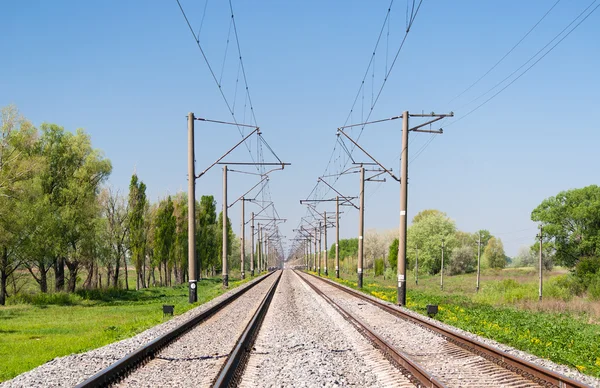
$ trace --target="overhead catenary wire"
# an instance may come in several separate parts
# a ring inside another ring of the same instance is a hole
[[[449,104],[470,90],[489,74],[502,62],[527,38],[548,15],[558,4],[562,0],[557,0],[531,28],[527,32],[517,43],[513,45],[511,49],[506,52],[495,64],[469,86],[451,100],[450,99]]]
[[[350,110],[343,125],[345,126],[353,119],[353,115],[359,98],[361,98],[361,121],[364,122],[368,121],[374,109],[382,94],[384,88],[404,46],[405,42],[423,1],[417,2],[413,0],[410,16],[407,15],[407,23],[406,30],[399,47],[396,52],[390,66],[388,66],[389,62],[389,37],[391,12],[393,1],[392,0],[387,10],[385,18],[378,35],[374,50],[370,56],[369,62],[359,86],[359,88],[355,96]],[[334,185],[342,175],[341,171],[345,170],[348,164],[352,160],[352,153],[355,148],[354,144],[350,150],[338,140],[335,143],[331,154],[329,160],[321,177],[327,177],[331,176],[333,179],[332,185]],[[385,69],[383,81],[379,88],[376,97],[373,95],[374,89],[375,71],[373,67],[377,50],[380,44],[382,35],[386,28],[387,24],[386,48],[385,59]],[[370,73],[372,81],[371,90],[371,100],[366,119],[364,116],[364,96],[366,79]],[[330,187],[323,191],[320,188],[319,180],[306,198],[320,199],[324,198],[331,190]],[[332,166],[332,162],[339,162],[339,165],[334,166],[339,169],[337,174],[330,174],[330,169]],[[346,154],[346,157],[340,155],[336,158],[336,150]],[[361,136],[364,126],[362,126],[358,139]],[[307,209],[307,214],[310,218],[310,213]]]
[[[559,40],[545,52],[533,63],[501,89],[483,102],[462,116],[446,125],[445,127],[452,125],[461,120],[467,117],[485,105],[509,87],[518,80],[536,65],[558,46],[563,41],[600,7],[599,3]],[[595,0],[587,7],[572,21],[547,44],[526,62],[510,75],[479,97],[477,99],[493,90],[511,77],[537,56],[561,35],[587,11],[591,7],[599,0]]]
[[[208,0],[206,1],[200,27],[197,35],[194,31],[187,15],[181,4],[180,0],[176,0],[180,10],[185,20],[205,63],[206,64],[224,102],[228,109],[233,121],[237,126],[240,135],[244,138],[244,132],[236,117],[235,110],[235,106],[237,99],[237,91],[240,69],[242,74],[245,88],[244,107],[244,123],[245,121],[247,107],[249,106],[252,120],[255,126],[257,126],[257,122],[254,108],[251,97],[242,56],[238,32],[231,0],[229,1],[230,19],[230,25],[229,29],[233,28],[238,54],[238,73],[236,79],[236,85],[233,106],[229,101],[222,87],[222,80],[229,42],[229,35],[231,31],[228,32],[228,36],[224,59],[221,69],[221,76],[217,77],[200,42],[200,35],[206,14],[207,4]],[[253,163],[260,162],[264,162],[263,143],[280,163],[281,161],[261,135],[257,141],[257,154],[255,158],[248,142],[244,142]],[[266,181],[257,195],[262,193],[263,200],[271,199],[271,197],[268,180]],[[264,173],[264,166],[256,165],[257,171]],[[273,206],[272,214],[277,213]],[[281,240],[278,248],[282,250]]]
[[[552,51],[590,16],[600,7],[599,3],[559,40],[545,52],[534,62],[516,77],[494,94],[480,104],[463,115],[443,126],[448,127],[466,118],[481,108],[492,100],[513,84],[518,80],[536,65]],[[595,0],[590,4],[562,30],[523,64],[509,75],[490,89],[478,97],[471,101],[471,103],[486,95],[510,78],[529,63],[549,46],[590,9],[598,0]],[[433,136],[426,144],[425,149],[434,140]],[[420,153],[411,159],[414,161]]]

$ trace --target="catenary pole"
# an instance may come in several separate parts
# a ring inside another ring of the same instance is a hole
[[[227,250],[228,240],[227,225],[228,217],[227,212],[228,208],[227,199],[227,173],[228,169],[226,164],[223,168],[223,199],[222,222],[222,269],[223,287],[228,287],[228,269],[227,256],[228,252]]]
[[[324,248],[324,270],[325,276],[328,276],[328,261],[327,240],[327,213],[328,212],[324,211]]]
[[[255,268],[254,266],[255,262],[255,254],[254,233],[254,212],[252,212],[251,215],[251,244],[250,265],[250,270],[252,278],[254,276]]]
[[[245,199],[246,198],[242,197],[241,202],[241,229],[240,236],[241,242],[240,250],[241,268],[241,278],[244,279],[245,277]]]
[[[320,221],[319,220],[318,239],[318,273],[319,277],[321,275],[322,261],[322,226]]]
[[[399,237],[399,241],[397,271],[397,278],[398,282],[397,291],[397,303],[401,306],[406,305],[406,273],[407,229],[407,202],[408,166],[408,144],[409,122],[409,116],[408,111],[404,111],[403,114],[401,150],[401,173],[400,177],[401,181],[400,200],[400,214]]]
[[[480,269],[481,249],[481,232],[479,232],[478,237],[478,249],[477,268],[477,277],[476,292],[479,292],[480,286]]]
[[[339,196],[336,196],[336,235],[335,256],[335,266],[336,278],[339,278]]]
[[[189,303],[193,303],[197,302],[197,269],[196,265],[195,218],[195,167],[194,144],[194,122],[195,120],[194,113],[188,113],[188,268],[189,290]]]
[[[542,301],[543,283],[543,228],[541,224],[540,225],[539,240],[539,288],[538,295],[540,303]]]
[[[361,166],[360,171],[360,201],[359,220],[358,253],[357,268],[358,284],[358,288],[362,288],[363,282],[363,263],[364,243],[363,239],[364,235],[364,177],[365,173],[364,166]]]

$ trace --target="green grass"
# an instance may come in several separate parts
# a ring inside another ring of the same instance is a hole
[[[497,303],[501,300],[517,300],[522,290],[515,293],[512,289],[520,290],[524,284],[523,288],[528,290],[529,282],[507,281],[508,279],[488,280],[486,287],[490,290],[487,297],[481,297],[483,289],[479,295],[460,287],[461,280],[458,276],[450,282],[455,282],[455,291],[440,291],[438,282],[436,290],[423,284],[419,288],[413,284],[408,286],[407,307],[422,314],[426,314],[426,304],[439,304],[439,311],[435,319],[470,332],[486,337],[558,363],[570,366],[592,376],[600,377],[600,325],[588,323],[589,319],[585,314],[538,312],[518,308],[506,302],[503,307]],[[392,281],[384,281],[383,279],[365,278],[362,291],[387,301],[396,302],[396,289]],[[330,275],[331,279],[355,289],[357,285],[353,275],[339,280]]]
[[[151,288],[138,291],[132,290],[99,290],[87,292],[81,291],[73,295],[65,294],[38,294],[26,297],[28,300],[14,298],[10,300],[11,305],[0,307],[0,382],[7,380],[57,357],[83,352],[132,336],[167,319],[163,319],[162,304],[174,304],[176,315],[181,314],[198,305],[206,302],[225,292],[221,285],[221,278],[203,279],[198,282],[198,303],[189,305],[187,286]],[[230,289],[250,280],[248,277],[245,281],[230,281]]]

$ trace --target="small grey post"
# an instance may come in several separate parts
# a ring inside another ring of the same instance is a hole
[[[443,282],[444,264],[444,240],[442,237],[441,254],[441,267],[440,276],[441,274],[440,281],[440,287],[442,291],[443,289]]]
[[[336,278],[339,278],[339,196],[336,196],[336,233],[335,260],[335,264]]]
[[[363,263],[364,243],[363,239],[364,235],[364,179],[365,173],[364,166],[361,166],[360,171],[360,196],[359,225],[358,248],[357,272],[358,280],[358,288],[362,288],[363,282]]]
[[[240,248],[241,270],[241,279],[245,279],[245,199],[246,198],[242,197],[241,202],[241,231],[240,235],[241,235],[240,239],[241,244]]]
[[[407,235],[407,196],[408,192],[407,188],[408,180],[408,145],[409,123],[409,116],[408,111],[403,111],[401,151],[401,173],[400,177],[401,181],[400,200],[400,214],[399,237],[397,272],[398,281],[397,292],[397,304],[401,306],[406,306],[406,267]]]
[[[227,202],[227,164],[223,168],[223,199],[222,222],[222,269],[223,287],[228,288],[228,268],[227,257],[228,253],[227,249],[228,241],[227,224],[228,218],[227,211],[228,207]]]
[[[255,270],[254,269],[255,255],[254,234],[254,212],[252,212],[251,215],[251,244],[250,265],[250,269],[251,275],[253,278]]]
[[[189,290],[189,303],[193,303],[197,302],[197,280],[196,257],[195,226],[195,168],[194,145],[194,113],[188,113],[188,268]]]
[[[477,268],[477,277],[476,292],[478,292],[480,288],[480,268],[481,248],[481,232],[479,232],[478,239],[478,249]]]

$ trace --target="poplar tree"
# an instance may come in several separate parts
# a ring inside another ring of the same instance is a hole
[[[137,176],[134,172],[131,179],[129,189],[129,203],[128,201],[129,214],[128,218],[129,224],[129,244],[131,257],[135,266],[136,274],[136,289],[146,288],[145,280],[143,271],[145,259],[145,249],[146,237],[145,218],[146,208],[148,204],[146,196],[146,186]]]

